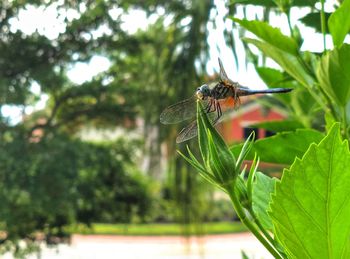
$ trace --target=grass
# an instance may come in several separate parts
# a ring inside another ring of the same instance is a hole
[[[239,222],[216,222],[214,223],[206,223],[199,225],[164,224],[116,224],[94,223],[91,228],[80,226],[71,227],[69,231],[73,234],[82,234],[89,235],[93,234],[100,235],[136,235],[134,236],[143,235],[153,236],[168,235],[186,235],[207,234],[223,234],[243,232],[247,230],[244,225]]]

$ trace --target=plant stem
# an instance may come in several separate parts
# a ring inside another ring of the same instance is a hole
[[[333,104],[330,98],[327,94],[319,84],[317,84],[318,87],[325,98],[327,100],[329,108],[333,117],[336,119],[338,118],[337,114],[333,106]],[[326,109],[323,111],[327,111]]]
[[[328,107],[327,106],[323,100],[321,100],[320,96],[316,93],[314,88],[316,88],[311,86],[306,86],[306,88],[310,94],[314,99],[320,106],[325,111],[327,111]]]
[[[282,259],[282,257],[279,253],[261,234],[257,228],[256,225],[247,218],[245,213],[235,193],[230,190],[228,193],[233,204],[233,206],[237,214],[241,221],[255,236],[265,247],[274,257],[278,259]]]
[[[347,115],[346,106],[344,106],[343,109],[343,122],[344,134],[345,138],[349,140],[348,128],[347,123]]]
[[[252,216],[254,221],[264,235],[268,240],[271,243],[275,242],[274,241],[272,237],[271,236],[262,225],[260,221],[256,216],[253,210],[251,209],[249,209],[249,212],[251,216]]]
[[[290,9],[289,11],[285,13],[287,17],[288,27],[289,27],[290,35],[293,39],[294,38],[292,24],[291,26],[290,13]]]
[[[321,1],[321,14],[320,12],[321,20],[321,28],[323,36],[323,39],[324,51],[326,51],[326,23],[324,9],[324,2],[326,1],[322,0]]]

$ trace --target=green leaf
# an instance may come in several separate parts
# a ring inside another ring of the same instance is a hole
[[[257,67],[256,70],[262,80],[264,81],[268,88],[281,88],[279,87],[286,88],[293,88],[294,90],[288,94],[286,95],[274,95],[273,98],[278,100],[285,105],[288,110],[289,108],[288,112],[296,107],[292,101],[292,97],[293,99],[298,93],[295,92],[302,90],[301,89],[305,91],[306,89],[302,87],[299,86],[301,85],[297,82],[285,72],[283,72],[279,70],[267,67]]]
[[[315,123],[316,120],[320,120],[320,111],[321,105],[315,101],[315,97],[311,95],[309,90],[301,87],[297,87],[297,88],[293,90],[289,96],[290,97],[289,101],[289,105],[292,110],[291,117],[293,120],[297,121],[302,124],[304,128],[311,128],[314,122],[317,126],[319,123],[317,122]],[[322,95],[317,95],[320,97]],[[320,91],[314,92],[316,93]]]
[[[310,88],[314,82],[313,78],[309,75],[300,62],[297,57],[278,48],[268,43],[264,42],[258,40],[245,38],[244,41],[254,45],[258,48],[267,56],[271,58],[276,62],[291,76],[307,88]]]
[[[229,189],[230,186],[229,185],[226,191],[228,192],[226,193],[230,193],[234,192],[237,195],[240,202],[244,208],[249,209],[250,205],[249,200],[249,196],[246,184],[245,183],[245,179],[241,178],[240,174],[236,179],[235,184],[234,182],[234,190],[230,189],[232,190]],[[231,185],[231,189],[232,188],[233,185]]]
[[[197,169],[200,175],[206,180],[210,183],[222,190],[222,191],[227,192],[227,190],[222,187],[220,183],[218,183],[216,178],[201,165],[190,150],[188,146],[187,145],[187,150],[190,157],[188,157],[179,151],[177,151],[184,159],[196,169]]]
[[[249,127],[256,128],[260,128],[273,132],[293,131],[298,130],[296,129],[304,128],[304,127],[299,121],[293,120],[283,120],[281,121],[271,121],[258,123],[249,125]]]
[[[253,131],[246,140],[243,144],[239,154],[238,157],[236,164],[236,168],[239,169],[246,158],[247,154],[249,153],[253,146],[255,137],[255,132]]]
[[[231,0],[230,3],[230,4],[234,4],[251,5],[255,5],[267,7],[276,7],[276,4],[271,0]]]
[[[344,44],[341,48],[332,50],[324,55],[323,56],[319,64],[317,71],[317,77],[321,87],[328,94],[331,99],[339,105],[344,107],[347,103],[349,101],[350,95],[350,45]]]
[[[281,12],[286,13],[288,13],[289,8],[290,10],[291,1],[289,0],[273,0],[279,8]]]
[[[223,148],[227,147],[227,146],[224,140],[212,124],[208,117],[208,115],[205,111],[204,113],[202,105],[199,101],[197,104],[197,123],[201,124],[202,125],[205,132],[201,132],[203,136],[203,137],[207,138],[208,141],[208,130],[210,131],[212,136],[219,148]]]
[[[208,131],[209,143],[209,163],[211,170],[222,185],[225,185],[235,179],[237,175],[236,174],[233,178],[232,176],[235,171],[235,162],[232,158],[232,153],[229,152],[227,147],[226,146],[226,151],[221,149],[217,148],[213,139],[210,131]],[[226,157],[231,158],[231,159],[226,159]]]
[[[292,6],[306,7],[309,6],[307,7],[311,7],[313,8],[318,1],[319,3],[319,0],[295,0],[293,1],[292,2]]]
[[[224,185],[233,180],[237,177],[238,173],[235,166],[236,164],[236,160],[234,156],[227,146],[220,134],[215,129],[201,106],[201,105],[198,101],[197,106],[197,114],[198,134],[200,149],[202,156],[203,161],[204,161],[208,171],[211,171],[216,180],[219,184]]]
[[[267,212],[271,198],[271,194],[274,193],[276,178],[272,178],[267,176],[260,172],[256,172],[256,176],[255,181],[253,184],[253,191],[252,200],[253,210],[255,214],[265,229],[272,230],[273,228],[272,221],[270,217]]]
[[[249,259],[249,256],[243,251],[245,250],[241,250],[241,258],[244,259]]]
[[[255,175],[257,171],[257,169],[259,165],[260,159],[256,157],[258,156],[255,154],[248,176],[248,178],[246,182],[247,187],[247,191],[250,202],[252,201],[253,191],[253,182],[255,178]]]
[[[210,145],[208,144],[207,129],[206,131],[207,125],[205,124],[208,124],[206,120],[201,119],[200,115],[202,112],[203,107],[201,107],[201,105],[198,101],[197,104],[197,117],[198,135],[198,139],[200,152],[203,160],[206,165],[208,163],[209,155],[208,146]],[[209,121],[209,125],[211,125],[210,123]]]
[[[261,39],[275,47],[296,56],[298,55],[298,46],[294,39],[287,36],[281,33],[280,29],[272,27],[268,23],[255,20],[251,21],[245,20],[241,20],[236,18],[232,18],[232,20],[238,23],[243,27],[254,34]]]
[[[316,31],[317,32],[322,33],[321,24],[321,16],[320,12],[322,11],[317,11],[319,12],[315,12],[309,13],[303,17],[299,19],[304,25],[315,29]],[[328,20],[331,15],[331,13],[325,13],[325,18],[327,22]],[[326,28],[326,33],[329,33],[329,29],[327,25]]]
[[[260,77],[264,82],[264,83],[270,87],[279,87],[278,83],[279,84],[284,81],[285,77],[281,71],[279,70],[268,67],[257,67],[256,70]]]
[[[301,129],[291,132],[287,132],[279,133],[274,136],[262,139],[255,141],[253,147],[245,159],[253,160],[255,152],[257,153],[261,161],[266,162],[281,164],[286,164],[288,165],[294,162],[295,157],[302,157],[308,148],[311,143],[318,143],[322,139],[324,135],[320,132],[315,130],[309,129]],[[242,144],[231,147],[231,152],[236,155],[241,151]]]
[[[328,21],[328,25],[330,32],[332,36],[333,42],[335,46],[341,46],[346,36],[350,29],[350,17],[349,13],[350,7],[350,0],[344,0],[341,5],[330,17]]]
[[[276,2],[277,1],[269,0],[231,0],[230,3],[231,4],[232,4],[253,5],[267,7],[277,7]],[[316,0],[295,0],[291,2],[293,6],[306,7],[314,7],[315,5],[318,1]]]
[[[349,196],[350,184],[350,154],[347,141],[342,141],[340,137],[339,124],[335,124],[329,133],[318,145],[312,144],[301,160],[297,159],[290,169],[285,171],[280,183],[276,183],[276,192],[272,199],[270,215],[274,225],[277,238],[283,246],[290,258],[350,258],[350,244],[349,240],[350,232],[350,200]]]
[[[188,146],[187,145],[187,150],[189,154],[190,158],[185,155],[179,151],[177,151],[185,160],[195,168],[197,169],[201,176],[207,180],[209,182],[215,185],[217,185],[215,177],[212,176],[198,161],[194,156],[190,150]]]
[[[325,126],[326,132],[330,131],[331,127],[333,126],[336,121],[336,120],[333,116],[330,111],[327,111],[324,115]]]

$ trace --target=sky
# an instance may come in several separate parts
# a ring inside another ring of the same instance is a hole
[[[210,59],[207,65],[207,71],[209,75],[219,71],[218,64],[218,56],[222,59],[223,64],[228,75],[231,79],[251,88],[258,89],[267,88],[258,76],[253,65],[248,65],[247,70],[245,64],[244,46],[240,43],[236,45],[236,50],[238,54],[239,69],[235,65],[234,58],[231,48],[225,44],[224,33],[232,33],[232,21],[224,18],[227,14],[227,8],[224,1],[220,0],[214,0],[217,7],[217,13],[212,11],[211,18],[216,20],[216,28],[210,23],[207,28],[209,32],[208,42],[210,47]],[[46,9],[30,6],[25,10],[20,11],[18,19],[11,19],[11,31],[15,31],[20,30],[27,34],[31,34],[37,30],[41,34],[45,35],[48,39],[53,39],[65,31],[65,26],[64,19],[66,15],[69,20],[80,18],[78,12],[72,10],[62,15],[57,15],[57,5],[61,3],[58,1]],[[109,69],[110,63],[108,59],[102,56],[96,56],[91,59],[89,63],[78,63],[71,67],[68,72],[68,76],[72,82],[80,84],[91,79],[96,75]],[[307,28],[297,20],[309,12],[309,8],[299,9],[292,9],[291,22],[293,27],[296,23],[300,29],[304,42],[301,50],[310,50],[320,52],[323,50],[322,40],[322,34],[315,33],[313,29]],[[147,18],[146,13],[140,10],[135,10],[123,16],[123,29],[126,29],[129,33],[133,33],[140,29],[145,31],[149,24],[153,23],[157,19],[158,15],[154,14]],[[23,113],[23,107],[7,106],[3,106],[1,112],[6,117],[14,124],[21,120]],[[25,113],[28,114],[36,110],[44,108],[48,97],[40,93],[40,85],[33,84],[31,90],[41,97],[35,106],[26,108]],[[275,15],[270,17],[272,26],[280,25],[282,32],[288,35],[289,31],[285,16],[281,15]],[[247,9],[248,20],[262,17],[262,8],[252,6]],[[326,1],[326,11],[332,11],[335,0]],[[92,34],[97,36],[103,33],[108,33],[108,28],[101,28]],[[121,11],[120,9],[110,10],[110,15],[119,15]],[[326,40],[327,42],[327,48],[332,48],[332,42],[329,35]],[[237,18],[243,18],[243,10],[242,8],[238,10]],[[268,65],[279,68],[273,61],[268,60]],[[238,40],[238,32],[233,30],[234,35]],[[161,8],[158,13],[162,14]],[[82,4],[81,8],[83,11],[84,7]],[[198,86],[193,86],[194,90]]]

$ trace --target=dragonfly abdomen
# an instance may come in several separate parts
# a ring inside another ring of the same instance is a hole
[[[286,93],[291,91],[294,89],[288,88],[274,88],[258,90],[254,90],[246,88],[243,88],[239,87],[238,89],[237,87],[237,92],[238,96],[245,96],[257,94],[265,94],[272,93],[270,94],[279,93]]]

